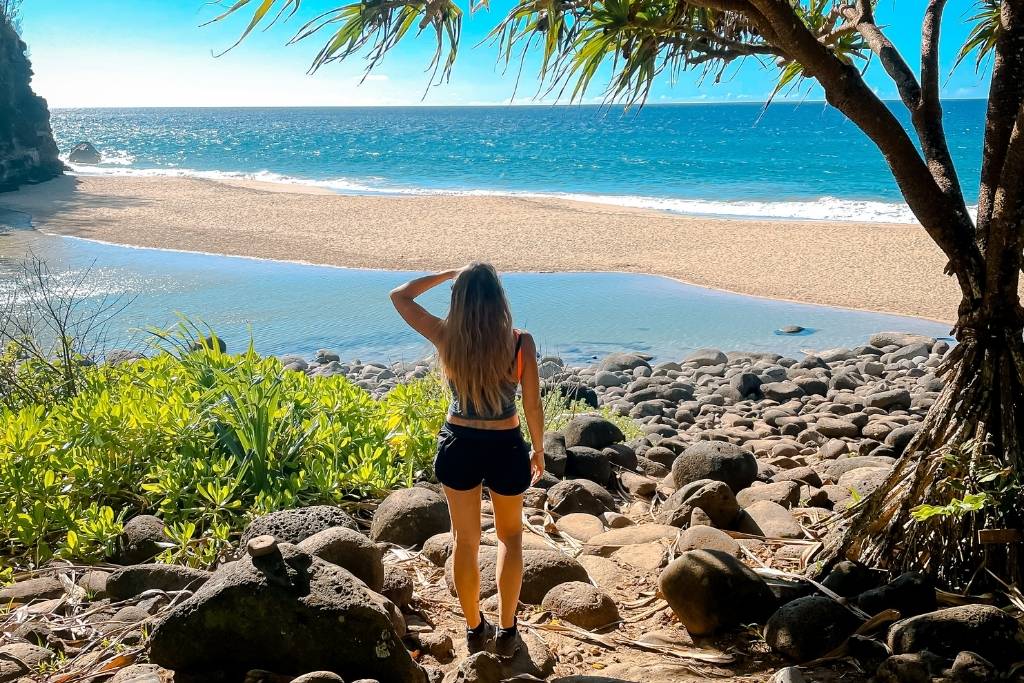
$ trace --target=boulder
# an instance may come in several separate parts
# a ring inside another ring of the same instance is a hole
[[[414,582],[407,572],[398,567],[391,565],[385,568],[383,586],[379,592],[401,609],[405,609],[412,603],[414,592]]]
[[[890,468],[866,467],[851,470],[843,474],[837,482],[839,487],[855,493],[858,498],[866,498],[882,485],[890,473]]]
[[[723,629],[742,624],[759,623],[769,616],[775,608],[776,600],[768,587],[760,577],[731,554],[715,550],[693,550],[682,554],[660,574],[659,587],[671,608],[692,636],[709,635]]]
[[[893,346],[902,347],[918,343],[923,343],[930,347],[935,344],[936,339],[922,335],[910,333],[894,332],[880,332],[872,335],[869,339],[870,345],[879,349],[889,346]]]
[[[119,600],[130,599],[148,590],[175,591],[187,590],[195,591],[205,584],[211,576],[210,572],[185,566],[153,563],[134,565],[122,568],[112,573],[107,579],[106,590],[111,597]]]
[[[757,477],[758,469],[756,460],[750,451],[731,443],[718,441],[700,441],[688,447],[672,464],[672,476],[677,488],[701,479],[711,479],[724,482],[729,485],[733,492],[737,492],[749,486]]]
[[[325,529],[339,526],[357,530],[357,525],[350,515],[342,509],[334,506],[311,506],[272,512],[257,518],[251,522],[242,534],[240,545],[245,546],[249,540],[258,536],[268,535],[276,538],[278,542],[295,544]]]
[[[68,161],[74,164],[84,164],[93,165],[101,163],[101,154],[92,143],[83,140],[73,147],[69,154]]]
[[[422,548],[422,553],[430,561],[437,566],[442,567],[452,552],[453,548],[453,537],[451,532],[445,532],[440,534],[436,534],[425,541]]]
[[[788,380],[777,382],[771,382],[765,383],[760,386],[760,391],[765,398],[782,403],[805,395],[805,393],[798,385],[793,382]]]
[[[727,528],[735,521],[741,510],[732,489],[724,482],[711,479],[699,479],[682,487],[669,496],[658,510],[655,518],[657,522],[681,528],[691,524],[691,516],[695,508],[699,508],[706,512],[716,527]]]
[[[199,674],[220,671],[236,676],[255,668],[294,674],[316,670],[334,671],[347,680],[372,678],[384,683],[427,682],[426,673],[411,659],[392,622],[392,605],[343,568],[310,555],[291,544],[281,543],[269,554],[255,558],[248,556],[221,567],[195,594],[172,609],[156,626],[149,640],[151,662],[179,672]]]
[[[558,478],[564,477],[567,463],[567,452],[565,438],[561,433],[550,431],[544,433],[543,443],[545,451],[544,455],[545,459],[545,470]]]
[[[576,511],[599,516],[602,512],[615,510],[614,498],[605,488],[596,483],[586,479],[574,479],[559,482],[548,489],[548,504],[551,511],[562,516]]]
[[[602,533],[604,530],[604,525],[599,517],[585,513],[571,513],[562,517],[556,521],[556,526],[560,534],[569,536],[581,542],[586,542],[592,537]]]
[[[568,448],[583,446],[599,450],[624,440],[624,435],[617,425],[599,415],[587,414],[581,414],[572,418],[563,430],[565,438],[565,444]]]
[[[413,487],[395,491],[388,495],[379,505],[374,514],[370,530],[370,538],[375,541],[395,544],[404,547],[418,547],[433,535],[449,531],[451,527],[447,504],[443,496],[431,490],[421,487]]]
[[[852,598],[875,587],[877,583],[875,574],[867,566],[847,560],[843,560],[837,563],[822,581],[824,586],[843,597]]]
[[[523,550],[523,575],[520,599],[525,604],[540,604],[545,594],[554,586],[571,581],[588,581],[587,572],[579,562],[556,550],[527,549]],[[497,594],[496,571],[497,549],[489,546],[481,546],[479,553],[481,599]],[[453,568],[453,559],[449,558],[445,565],[445,579],[451,594],[455,595]]]
[[[62,597],[65,592],[62,582],[55,576],[42,576],[17,582],[9,586],[0,588],[0,605],[23,604]]]
[[[699,367],[720,365],[729,362],[726,354],[717,349],[704,348],[695,351],[685,358],[683,362]]]
[[[613,353],[605,357],[598,365],[598,369],[612,372],[625,371],[631,371],[636,368],[641,367],[650,369],[650,365],[648,362],[649,357],[641,354],[627,353]]]
[[[927,576],[916,572],[908,572],[901,575],[886,585],[864,591],[857,598],[857,605],[865,612],[871,615],[877,614],[887,609],[896,609],[903,618],[934,611],[937,607],[936,593],[933,583]]]
[[[884,660],[878,667],[871,683],[945,683],[947,679],[943,676],[946,662],[943,658],[929,651],[922,651],[917,653],[893,655]]]
[[[707,525],[696,525],[688,528],[681,532],[676,543],[677,552],[683,553],[694,550],[713,550],[723,552],[738,558],[742,557],[742,552],[739,543],[725,532]]]
[[[359,532],[345,527],[331,527],[309,537],[297,545],[301,550],[346,569],[365,583],[372,590],[380,593],[384,582],[385,571],[382,559],[384,549]]]
[[[677,537],[679,530],[675,527],[659,524],[645,523],[609,530],[590,538],[584,545],[583,552],[589,554],[607,556],[620,549],[664,540],[672,540]]]
[[[152,515],[139,515],[130,519],[124,526],[121,538],[121,550],[116,559],[122,564],[135,564],[147,562],[157,556],[163,549],[172,545],[165,534],[163,521],[159,518]]]
[[[909,391],[905,389],[891,389],[870,394],[864,397],[864,405],[869,408],[877,408],[889,411],[894,410],[910,410],[912,397]]]
[[[800,484],[795,481],[780,481],[757,486],[752,486],[741,491],[736,496],[736,500],[740,507],[744,508],[758,501],[765,500],[790,508],[800,504]]]
[[[850,421],[839,418],[826,418],[819,418],[814,425],[815,430],[824,436],[831,438],[853,438],[859,436],[860,432],[859,428]]]
[[[814,595],[795,599],[779,608],[768,621],[764,630],[765,640],[773,650],[796,662],[805,662],[822,656],[842,644],[856,629],[859,622],[849,610],[830,598]]]
[[[805,537],[803,530],[787,509],[776,503],[765,500],[759,500],[741,510],[736,526],[739,531],[750,534],[762,536],[769,538],[784,538],[801,539]]]
[[[618,610],[613,600],[604,592],[587,582],[574,581],[561,584],[554,587],[545,595],[541,603],[543,609],[551,611],[554,616],[584,629],[593,630],[607,626],[620,620]]]
[[[612,468],[609,456],[603,452],[592,448],[581,446],[567,448],[567,461],[565,473],[567,477],[579,479],[588,479],[602,485],[607,484],[612,477]]]
[[[1002,610],[993,606],[980,604],[972,604],[946,608],[895,622],[889,631],[888,644],[894,654],[916,653],[926,649],[944,657],[953,658],[960,652],[966,650],[976,653],[999,666],[1004,666],[1021,659],[1023,636],[1018,621]]]

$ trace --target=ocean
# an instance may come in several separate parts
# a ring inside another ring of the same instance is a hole
[[[869,140],[837,111],[822,103],[775,103],[766,110],[759,104],[650,105],[638,110],[592,106],[309,108],[56,109],[51,116],[57,144],[65,154],[79,141],[92,141],[104,155],[100,165],[74,167],[81,173],[241,178],[316,185],[344,193],[550,195],[634,207],[716,216],[904,222],[913,220],[881,156]],[[985,108],[984,100],[945,102],[945,127],[969,203],[976,201]]]

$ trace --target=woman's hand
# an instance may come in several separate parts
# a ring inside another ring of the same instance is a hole
[[[531,485],[535,485],[541,478],[544,473],[545,469],[544,451],[533,449],[531,457],[531,473],[532,471]]]

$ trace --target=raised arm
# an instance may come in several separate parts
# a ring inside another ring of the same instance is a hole
[[[457,274],[458,270],[449,270],[443,272],[424,276],[405,283],[390,291],[390,297],[393,304],[403,319],[415,330],[436,345],[440,338],[442,321],[433,315],[419,304],[415,302],[415,298],[441,283],[454,278]]]
[[[532,483],[536,483],[544,473],[544,449],[543,445],[544,427],[544,415],[540,392],[540,381],[537,362],[535,342],[531,334],[524,332],[521,339],[522,371],[521,382],[524,412],[532,446],[531,465],[533,474]]]

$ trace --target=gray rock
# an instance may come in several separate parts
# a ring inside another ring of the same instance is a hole
[[[587,582],[574,581],[561,584],[554,587],[545,595],[541,603],[542,608],[550,611],[558,618],[585,629],[592,630],[610,625],[619,620],[619,612],[613,600],[604,592]]]
[[[707,525],[693,525],[681,532],[676,543],[677,550],[682,553],[694,550],[714,550],[726,553],[738,558],[742,558],[742,552],[739,543],[725,532]]]
[[[205,584],[212,576],[210,572],[183,566],[164,564],[139,564],[122,568],[113,572],[107,579],[106,591],[112,598],[124,600],[132,598],[148,590],[174,591],[187,590],[195,591]]]
[[[1007,613],[993,606],[980,604],[973,604],[947,608],[895,622],[889,631],[888,644],[894,654],[916,653],[926,649],[939,655],[952,658],[962,651],[967,650],[976,653],[999,666],[1005,666],[1021,658],[1021,644],[1024,640],[1019,622]]]
[[[678,527],[687,527],[691,522],[691,516],[695,508],[699,508],[706,512],[716,527],[729,528],[740,513],[740,508],[732,489],[724,482],[708,479],[701,479],[683,486],[666,499],[655,516],[657,523]]]
[[[344,568],[361,580],[372,590],[380,593],[384,583],[383,547],[378,545],[362,534],[345,527],[331,527],[309,537],[297,545],[303,551]]]
[[[754,572],[730,554],[713,550],[694,550],[682,554],[660,574],[659,587],[673,611],[692,636],[708,635],[737,625],[762,622],[775,608],[775,599],[768,587]]]
[[[158,555],[165,548],[170,546],[169,540],[165,534],[163,521],[157,517],[150,515],[139,515],[131,519],[125,524],[122,535],[122,547],[117,559],[122,564],[136,564],[149,561]]]
[[[787,509],[771,501],[761,500],[753,503],[743,509],[740,514],[736,525],[738,530],[750,534],[763,536],[769,538],[786,538],[799,539],[805,537],[802,529]]]
[[[902,617],[908,617],[933,611],[937,608],[936,593],[933,583],[927,576],[916,572],[906,572],[884,586],[867,589],[857,597],[857,606],[870,615],[875,615],[887,609],[897,609]]]
[[[40,577],[19,581],[9,586],[0,588],[0,604],[6,605],[11,604],[23,604],[62,597],[65,592],[64,586],[56,576],[40,576]]]
[[[795,599],[780,607],[769,619],[764,630],[765,640],[773,650],[796,662],[805,662],[820,657],[843,643],[856,629],[859,622],[849,610],[830,598],[815,595]]]
[[[729,362],[727,357],[721,350],[705,348],[697,350],[685,358],[684,363],[692,364],[698,367],[720,365]]]
[[[210,581],[187,600],[175,607],[158,623],[149,640],[150,660],[177,672],[200,673],[214,671],[242,672],[256,668],[277,671],[333,670],[347,680],[371,677],[383,683],[426,683],[427,675],[412,659],[402,643],[392,621],[393,606],[344,569],[303,552],[291,544],[280,543],[277,553],[258,558],[246,557],[221,567]]]
[[[625,353],[613,353],[605,357],[598,365],[598,369],[615,372],[618,371],[631,371],[639,367],[651,368],[648,362],[649,357],[641,354]]]
[[[309,537],[325,529],[339,526],[357,530],[357,525],[350,515],[342,509],[334,506],[311,506],[272,512],[257,518],[250,523],[243,533],[240,542],[243,547],[254,537],[268,535],[275,537],[279,542],[296,544]]]
[[[795,398],[798,398],[805,395],[805,392],[797,385],[791,381],[784,381],[763,383],[760,388],[763,396],[768,399],[783,403]]]
[[[547,592],[559,584],[575,581],[587,582],[589,578],[584,568],[574,559],[558,551],[526,548],[523,552],[523,576],[520,600],[527,604],[540,604]],[[481,599],[497,594],[496,571],[497,549],[489,546],[481,546],[479,553],[481,588]],[[455,595],[453,568],[453,561],[450,557],[445,566],[445,579],[451,594]]]
[[[876,348],[883,348],[887,346],[893,346],[902,347],[917,343],[922,343],[931,347],[937,341],[933,338],[918,334],[895,332],[880,332],[870,336],[869,343]]]
[[[764,500],[773,502],[786,508],[792,508],[800,503],[800,485],[795,481],[780,481],[769,484],[749,487],[736,494],[736,500],[740,507],[744,508],[758,501]]]
[[[584,446],[576,446],[567,449],[566,477],[588,479],[602,485],[607,484],[611,478],[612,470],[610,458],[604,452]]]
[[[623,441],[624,437],[620,429],[612,422],[598,415],[583,414],[573,417],[563,430],[566,446],[570,448],[578,446],[584,446],[600,450],[615,443]]]
[[[549,431],[544,433],[543,443],[545,451],[545,469],[556,477],[560,478],[564,477],[567,463],[567,452],[565,438],[560,432]]]
[[[602,512],[615,510],[614,498],[605,488],[589,480],[582,479],[560,481],[548,490],[548,500],[549,508],[556,514],[563,515],[573,512],[582,512],[600,516]]]
[[[752,453],[744,448],[727,442],[713,441],[699,441],[686,449],[672,464],[672,476],[677,488],[681,488],[687,484],[700,479],[712,479],[725,482],[736,493],[751,484],[757,478],[757,463]]]
[[[878,408],[889,411],[898,409],[903,410],[909,410],[911,406],[911,395],[909,391],[905,389],[892,389],[870,394],[864,398],[864,406],[871,408]]]
[[[380,593],[401,609],[405,609],[412,603],[414,592],[414,584],[410,575],[398,567],[392,565],[385,567],[383,585]]]
[[[420,547],[430,536],[450,530],[451,526],[446,502],[442,495],[421,487],[414,487],[395,491],[388,495],[380,504],[374,514],[370,530],[370,538],[375,541],[391,543],[405,547]]]

